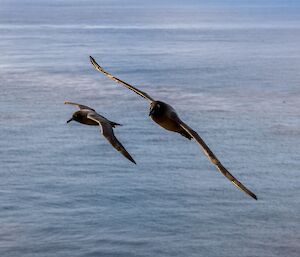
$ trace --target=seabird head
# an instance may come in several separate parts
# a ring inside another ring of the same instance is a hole
[[[158,115],[161,113],[162,109],[162,103],[158,102],[159,101],[155,101],[151,103],[150,107],[149,116]]]
[[[72,120],[79,121],[80,119],[79,115],[77,114],[81,111],[76,111],[78,112],[73,113],[72,118],[67,121],[67,123],[71,122]]]

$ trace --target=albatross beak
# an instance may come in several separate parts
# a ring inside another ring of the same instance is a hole
[[[71,122],[73,119],[74,118],[72,118],[68,120],[67,123]]]

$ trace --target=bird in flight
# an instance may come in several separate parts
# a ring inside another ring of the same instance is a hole
[[[103,136],[106,138],[113,147],[129,160],[135,164],[137,164],[136,163],[129,153],[128,153],[124,147],[118,140],[115,136],[113,130],[116,126],[120,126],[121,124],[116,123],[109,120],[99,114],[93,109],[87,106],[71,102],[66,101],[65,104],[73,105],[78,106],[80,110],[73,113],[72,118],[67,121],[67,123],[71,122],[73,120],[83,124],[100,126],[102,131]]]
[[[204,153],[209,159],[225,177],[231,181],[235,186],[256,200],[257,200],[257,196],[246,187],[229,172],[222,164],[200,136],[197,132],[196,132],[181,120],[172,106],[164,102],[155,100],[146,93],[142,91],[122,80],[112,75],[106,71],[96,62],[94,58],[90,56],[90,60],[93,65],[95,69],[107,76],[109,78],[133,91],[145,99],[150,102],[150,108],[149,115],[155,123],[167,130],[171,131],[176,132],[189,139],[195,139],[202,149]]]

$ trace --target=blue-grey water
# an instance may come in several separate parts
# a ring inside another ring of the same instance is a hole
[[[0,257],[58,256],[165,257],[227,256],[295,257],[300,255],[300,24],[300,7],[294,4],[282,6],[280,1],[263,1],[239,6],[233,1],[229,4],[187,2],[113,1],[44,1],[0,0],[0,230]],[[254,201],[238,190],[221,175],[202,153],[197,144],[157,126],[148,116],[148,103],[138,96],[95,71],[89,61],[88,55],[93,55],[108,71],[149,93],[153,97],[167,102],[174,106],[182,119],[199,132],[226,167],[258,195],[259,201]],[[89,105],[108,118],[124,125],[114,132],[138,163],[136,167],[114,150],[101,135],[98,128],[66,122],[76,108],[62,104],[66,100]]]

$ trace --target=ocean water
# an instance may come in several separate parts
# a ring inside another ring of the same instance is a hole
[[[0,236],[0,257],[62,256],[179,257],[185,256],[296,257],[300,252],[300,49],[300,8],[296,6],[249,5],[223,4],[188,3],[121,1],[29,1],[0,1]],[[149,93],[153,98],[163,100],[174,106],[181,118],[199,133],[227,168],[239,179],[258,195],[256,202],[239,191],[218,172],[202,153],[197,144],[157,126],[148,116],[148,102],[95,71],[89,61],[89,55],[94,56],[99,63],[113,74]],[[67,100],[89,105],[108,118],[124,125],[114,130],[117,136],[138,163],[136,167],[114,150],[101,135],[98,128],[74,123],[65,124],[76,108],[62,104]]]

